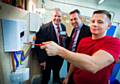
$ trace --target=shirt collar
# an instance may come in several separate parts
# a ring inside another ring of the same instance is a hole
[[[79,27],[73,28],[79,30],[82,28],[83,24],[80,24]]]
[[[79,27],[79,29],[81,29],[83,25],[82,22]]]
[[[58,25],[57,25],[52,22],[53,25],[56,29],[58,26]],[[60,27],[60,24],[59,26]]]

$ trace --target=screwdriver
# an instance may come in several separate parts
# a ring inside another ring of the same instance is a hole
[[[25,44],[37,46],[42,46],[46,44],[34,44],[30,42],[28,43],[23,43]]]

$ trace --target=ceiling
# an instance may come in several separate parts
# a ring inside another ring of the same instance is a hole
[[[98,5],[98,2],[101,0],[49,0],[52,1],[56,2],[61,3],[59,2],[67,3],[75,5],[82,5],[83,4],[83,5],[87,4],[85,5],[92,4],[98,6],[105,6],[109,7],[120,8],[120,4],[119,6],[120,2],[120,0],[104,0],[104,2],[102,4]],[[44,0],[46,1],[48,0]],[[91,6],[92,6],[93,5],[91,5]],[[82,4],[81,4],[81,3],[82,3]]]

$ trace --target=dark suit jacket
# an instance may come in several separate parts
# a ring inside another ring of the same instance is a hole
[[[55,30],[53,25],[52,22],[50,22],[41,26],[39,31],[38,31],[36,35],[36,39],[35,43],[37,44],[48,41],[53,41],[57,43],[58,45],[58,42]],[[47,58],[51,58],[53,57],[48,57],[48,56],[45,50],[41,50],[40,48],[36,46],[35,49],[36,47],[36,51],[39,62],[43,62],[47,60],[49,59]],[[66,28],[61,22],[62,31],[65,31],[66,33]],[[52,58],[58,58],[58,56],[54,57]]]
[[[89,26],[83,24],[83,26],[82,26],[78,37],[77,42],[75,49],[75,52],[77,50],[77,46],[78,46],[80,40],[85,37],[91,36],[93,34],[91,34]],[[70,38],[67,39],[67,48],[69,48],[70,44],[70,43],[72,40],[72,36],[74,32],[75,29],[73,29],[71,34]]]

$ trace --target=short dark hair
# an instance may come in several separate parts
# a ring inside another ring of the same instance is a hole
[[[80,15],[80,11],[77,9],[74,10],[69,13],[70,15],[74,13],[78,13],[78,15]]]
[[[111,15],[108,11],[104,10],[97,10],[93,12],[93,16],[95,14],[105,14],[111,21]]]

